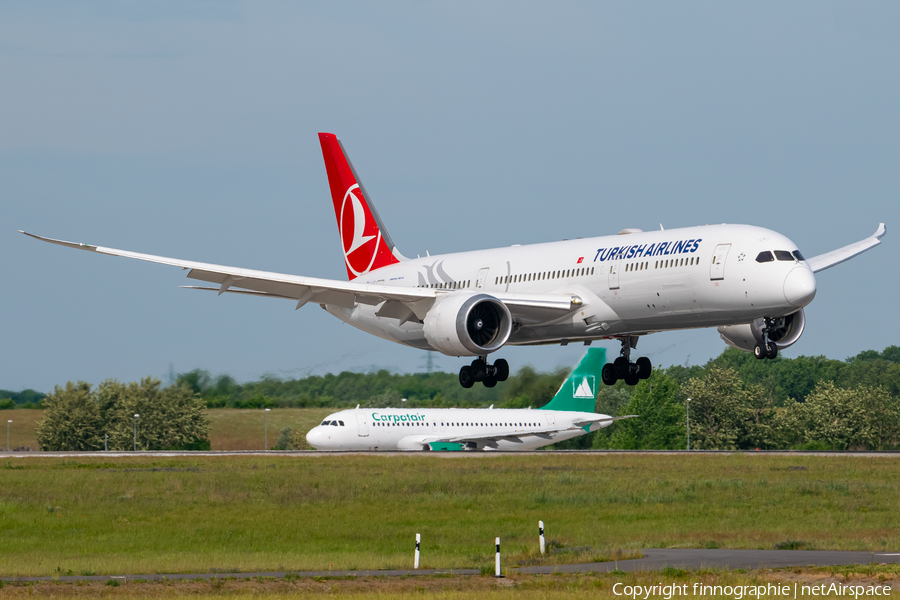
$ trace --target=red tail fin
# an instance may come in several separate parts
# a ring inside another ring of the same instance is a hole
[[[330,187],[349,279],[351,280],[370,271],[399,262],[400,257],[357,175],[338,138],[332,133],[319,133],[319,137]]]

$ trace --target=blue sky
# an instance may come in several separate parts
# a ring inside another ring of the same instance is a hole
[[[418,372],[425,364],[424,353],[373,338],[310,306],[295,312],[291,303],[181,290],[189,282],[178,269],[77,252],[27,239],[15,230],[149,253],[312,276],[343,278],[345,273],[316,132],[329,130],[341,137],[401,252],[413,255],[610,234],[626,227],[653,229],[727,222],[762,225],[783,232],[809,257],[869,236],[882,220],[889,228],[883,246],[818,276],[819,294],[807,311],[807,332],[785,355],[825,355],[836,359],[900,342],[894,300],[900,291],[894,272],[900,172],[899,4],[893,3],[530,3],[152,2],[5,2],[0,7],[0,271],[3,283],[0,318],[0,388],[47,390],[68,380],[134,379],[202,368],[244,379],[379,368]],[[644,337],[637,349],[659,364],[703,363],[725,348],[714,329]],[[583,347],[504,349],[514,370],[527,362],[542,370],[575,363]],[[453,372],[465,361],[436,355],[436,365]]]

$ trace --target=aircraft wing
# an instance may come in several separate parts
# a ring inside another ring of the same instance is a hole
[[[813,272],[817,273],[846,261],[880,244],[882,238],[886,232],[885,223],[881,223],[875,233],[871,236],[865,239],[830,252],[813,257],[807,260],[808,263]]]
[[[49,238],[18,230],[23,234],[45,242],[106,255],[123,257],[178,267],[188,271],[188,278],[215,284],[219,287],[185,286],[192,289],[217,291],[220,295],[227,292],[294,300],[298,309],[309,302],[353,308],[359,303],[375,306],[381,305],[377,312],[378,316],[399,319],[402,323],[412,320],[421,322],[437,298],[452,291],[432,288],[391,286],[340,281],[254,270],[165,257]],[[577,296],[561,294],[492,294],[506,304],[514,318],[527,323],[545,322],[559,318],[576,309],[582,302]]]
[[[573,424],[579,427],[593,423],[602,422],[623,420],[622,419],[636,418],[640,415],[630,415],[624,416],[612,417],[605,415],[597,415],[597,418],[588,419],[584,419],[576,421]]]

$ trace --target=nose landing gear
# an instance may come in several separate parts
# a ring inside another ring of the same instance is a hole
[[[509,367],[508,362],[504,359],[498,359],[493,365],[487,364],[486,356],[475,359],[470,365],[466,365],[461,368],[459,374],[459,381],[463,388],[470,388],[477,382],[481,382],[487,387],[494,387],[498,382],[507,381],[509,374]]]
[[[631,350],[637,346],[638,336],[630,336],[619,339],[622,345],[620,356],[614,362],[604,365],[600,376],[604,384],[613,385],[620,379],[624,380],[626,384],[632,386],[637,384],[640,380],[649,378],[652,372],[652,365],[648,357],[640,357],[634,362],[630,361]]]
[[[775,342],[771,341],[768,332],[777,330],[778,327],[784,325],[784,318],[777,319],[771,318],[767,318],[763,320],[763,324],[760,328],[762,335],[762,339],[754,348],[754,356],[758,359],[776,359],[778,352],[778,348]]]
[[[767,336],[765,342],[761,344],[757,344],[754,348],[754,356],[758,359],[776,359],[778,352],[777,346],[774,342],[768,341]]]

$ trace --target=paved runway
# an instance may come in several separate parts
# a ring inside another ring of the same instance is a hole
[[[900,563],[900,553],[880,553],[853,551],[757,550],[699,549],[643,549],[644,558],[610,562],[528,567],[504,567],[504,572],[527,574],[606,572],[617,569],[621,571],[657,571],[669,566],[687,570],[711,568],[751,570],[765,568],[884,563]],[[137,574],[121,576],[77,576],[0,578],[0,580],[11,582],[62,581],[105,581],[112,578],[131,580],[204,580],[230,578],[283,578],[289,575],[299,577],[386,577],[445,574],[466,575],[479,575],[480,571],[476,569],[421,569],[417,570],[379,570],[221,573],[181,574]]]
[[[900,553],[878,553],[854,551],[761,550],[743,549],[733,550],[723,549],[643,549],[644,558],[619,561],[558,566],[522,567],[515,570],[521,573],[542,573],[609,572],[617,568],[622,571],[651,571],[663,569],[668,566],[689,570],[708,568],[737,569],[753,569],[802,566],[821,566],[880,563],[900,563]]]
[[[467,456],[526,455],[554,455],[567,454],[590,455],[622,455],[627,454],[650,455],[731,455],[738,454],[760,456],[785,455],[792,456],[843,457],[881,457],[896,458],[900,455],[900,451],[865,451],[855,452],[833,451],[808,451],[780,450],[760,451],[741,450],[735,451],[693,450],[553,450],[527,451],[449,452],[339,451],[294,450],[290,451],[236,450],[234,451],[144,451],[46,452],[37,451],[25,452],[0,451],[0,458],[44,458],[48,457],[79,458],[170,457],[223,457],[227,456],[308,457],[364,455],[381,456],[425,456],[457,458]]]

